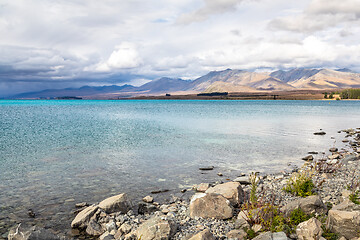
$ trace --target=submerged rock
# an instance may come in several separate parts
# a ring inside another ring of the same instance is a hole
[[[65,238],[61,238],[57,235],[51,232],[50,230],[34,226],[29,228],[27,227],[22,227],[20,223],[19,225],[11,229],[8,235],[8,239],[11,240],[58,240],[62,239],[63,240]]]
[[[210,166],[208,167],[199,167],[199,170],[206,171],[213,170],[214,168],[214,166]]]

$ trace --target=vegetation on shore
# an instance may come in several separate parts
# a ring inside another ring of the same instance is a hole
[[[346,89],[339,92],[329,92],[331,93],[326,92],[322,93],[324,94],[324,99],[332,99],[336,98],[336,100],[345,99],[360,99],[360,89]]]

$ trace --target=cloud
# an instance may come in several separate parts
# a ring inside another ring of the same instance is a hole
[[[177,18],[177,23],[182,24],[189,24],[195,22],[200,22],[205,20],[211,16],[211,15],[224,13],[230,11],[235,11],[238,4],[244,1],[242,0],[204,0],[205,5],[197,10],[193,12],[187,13],[180,15],[178,19]]]
[[[250,69],[261,67],[273,68],[331,66],[347,67],[355,70],[360,68],[360,54],[358,41],[360,37],[359,0],[308,0],[298,1],[278,0],[270,1],[248,0],[158,0],[149,1],[133,0],[93,0],[81,1],[77,0],[55,1],[31,0],[2,0],[0,6],[0,36],[7,36],[0,38],[0,92],[4,93],[23,90],[40,90],[46,88],[73,87],[89,84],[93,85],[130,83],[139,79],[151,80],[165,76],[192,79],[209,71],[229,68]]]
[[[107,71],[123,69],[130,69],[138,67],[141,65],[142,61],[136,48],[135,44],[127,42],[124,42],[117,46],[116,46],[115,50],[112,52],[108,60],[104,63],[100,63],[98,67],[95,69],[98,71]]]
[[[278,17],[269,22],[269,28],[272,30],[282,30],[296,32],[307,33],[311,33],[328,29],[329,28],[340,26],[343,24],[351,22],[359,22],[360,18],[360,2],[357,0],[334,0],[330,1],[324,0],[312,0],[306,9],[304,9],[302,13],[295,15],[291,15],[283,17]]]

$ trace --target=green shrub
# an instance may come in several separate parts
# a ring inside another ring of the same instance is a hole
[[[308,215],[303,211],[299,207],[291,212],[289,222],[292,227],[296,228],[297,225],[302,222],[309,220],[312,217]]]
[[[304,197],[309,196],[314,194],[313,191],[315,187],[315,186],[312,180],[312,175],[313,177],[314,172],[309,170],[303,170],[303,171],[296,173],[295,172],[289,180],[286,187],[283,190],[298,196]]]
[[[250,198],[250,202],[254,204],[255,203],[259,200],[258,199],[256,193],[257,188],[259,183],[258,173],[257,172],[255,173],[251,173],[249,177],[249,178],[251,185]]]
[[[329,230],[323,225],[322,226],[323,232],[322,237],[323,237],[327,240],[337,240],[339,239],[339,235],[335,233],[334,233]]]
[[[256,234],[254,230],[253,229],[249,229],[247,230],[246,231],[247,235],[247,239],[252,239],[256,237]]]
[[[349,196],[350,201],[351,201],[356,204],[358,205],[360,204],[359,197],[359,193],[360,192],[356,191],[351,194]]]

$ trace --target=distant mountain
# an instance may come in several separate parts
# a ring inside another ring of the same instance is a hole
[[[164,77],[159,79],[158,79],[147,83],[137,88],[136,91],[138,91],[150,93],[158,93],[173,92],[186,90],[191,82],[192,81],[188,81],[177,78],[170,78]]]
[[[37,92],[31,92],[19,94],[12,97],[13,98],[52,98],[68,96],[75,96],[79,97],[86,96],[90,96],[94,95],[111,93],[132,91],[135,87],[130,85],[116,86],[118,85],[114,85],[110,86],[102,86],[98,87],[90,86],[85,86],[78,88],[53,89],[49,89]]]
[[[294,81],[299,79],[312,77],[312,76],[316,74],[321,70],[315,69],[296,68],[288,71],[285,71],[281,70],[277,71],[271,73],[270,76],[278,79],[286,83]]]
[[[305,77],[287,82],[298,89],[321,89],[342,88],[356,88],[360,87],[360,74],[351,72],[345,72],[327,69],[322,69],[310,77]]]
[[[85,86],[80,88],[50,89],[38,92],[32,92],[20,94],[12,98],[49,98],[70,96],[73,97],[98,98],[111,98],[126,97],[146,95],[161,95],[166,93],[173,94],[189,94],[219,92],[246,92],[269,91],[286,91],[300,89],[315,90],[349,88],[360,88],[360,74],[347,69],[329,70],[331,69],[314,69],[296,68],[287,71],[281,70],[268,73],[262,73],[239,70],[234,70],[228,69],[221,71],[213,71],[192,81],[188,81],[177,78],[169,78],[165,77],[151,81],[139,87],[135,87],[130,85],[116,86],[117,85],[97,87]]]
[[[218,91],[228,91],[233,92],[237,91],[239,92],[244,91],[271,90],[289,90],[294,89],[292,86],[275,78],[269,76],[269,75],[261,73],[251,72],[240,70],[234,70],[229,69],[222,71],[214,71],[207,74],[193,81],[189,86],[189,90],[201,92],[211,92],[214,88]]]

